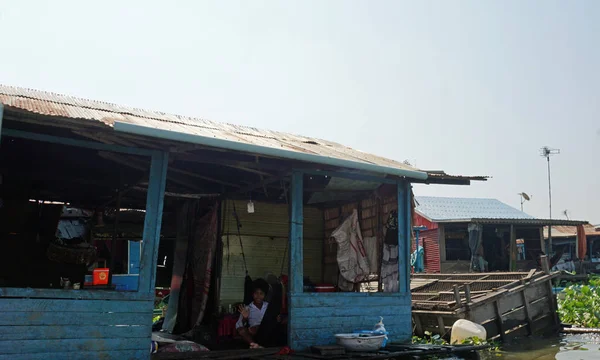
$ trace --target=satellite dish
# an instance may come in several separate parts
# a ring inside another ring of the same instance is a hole
[[[527,194],[523,192],[520,194],[525,200],[530,201],[531,199],[531,197]]]

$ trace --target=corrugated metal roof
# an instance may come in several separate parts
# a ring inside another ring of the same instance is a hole
[[[588,222],[575,220],[543,219],[536,218],[506,204],[496,199],[474,198],[460,198],[417,196],[415,198],[417,205],[415,211],[432,222],[440,223],[457,222],[469,222],[485,224],[497,224],[508,225],[512,224],[538,226],[550,225],[555,226],[559,225],[574,226],[580,224],[585,224]]]
[[[466,220],[477,218],[496,219],[533,219],[535,218],[496,199],[468,198],[432,197],[426,196],[419,196],[415,198],[417,202],[416,211],[432,221],[436,222]]]
[[[109,126],[113,126],[117,122],[157,129],[230,141],[320,156],[393,168],[410,171],[420,171],[415,168],[399,162],[359,151],[330,141],[267,130],[261,130],[250,127],[214,122],[209,120],[160,112],[127,107],[109,103],[89,100],[37,90],[8,86],[0,84],[0,102],[4,104],[7,110],[16,109],[42,115],[101,122]]]
[[[576,237],[576,226],[552,226],[552,238],[563,238]],[[600,230],[597,230],[593,225],[588,224],[584,225],[583,224],[586,236],[600,236]],[[548,227],[544,227],[544,237],[548,239]]]

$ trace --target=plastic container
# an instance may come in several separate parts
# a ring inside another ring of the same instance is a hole
[[[375,351],[379,350],[382,346],[382,344],[385,339],[385,335],[356,334],[335,334],[337,344],[343,347],[348,350],[352,351],[363,352]]]
[[[375,336],[383,335],[385,336],[383,341],[381,345],[381,348],[385,348],[387,344],[388,338],[389,333],[387,331],[383,331],[379,330],[378,331],[366,330],[356,330],[352,333],[357,334],[359,334]]]
[[[465,340],[469,338],[476,337],[482,340],[487,340],[487,333],[484,327],[468,320],[463,319],[459,319],[453,324],[451,332],[451,344],[461,344]]]
[[[109,273],[109,269],[107,268],[98,268],[93,270],[93,277],[92,281],[93,285],[107,285],[108,283]]]

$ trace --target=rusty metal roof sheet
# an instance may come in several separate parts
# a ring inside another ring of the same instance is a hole
[[[576,226],[552,226],[552,238],[563,238],[576,237]],[[597,230],[593,225],[589,224],[584,224],[584,230],[587,236],[600,236],[600,230]],[[544,229],[544,237],[548,239],[548,228],[547,225]]]
[[[3,85],[0,84],[0,100],[7,110],[15,109],[41,115],[100,122],[112,127],[116,123],[122,123],[169,131],[242,143],[338,159],[421,173],[418,169],[403,163],[349,148],[340,144],[324,140],[274,131],[257,129],[251,127],[220,123],[204,119],[122,106],[110,103],[78,98],[49,92]]]

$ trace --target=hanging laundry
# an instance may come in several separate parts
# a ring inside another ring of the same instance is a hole
[[[340,271],[340,277],[338,285],[342,291],[352,291],[355,283],[364,280],[369,273],[370,269],[358,219],[358,213],[355,208],[352,213],[330,236],[338,243],[337,260]]]
[[[379,250],[379,245],[376,237],[365,237],[363,240],[365,249],[366,251],[371,274],[379,274],[379,268],[378,270],[379,264],[378,258]]]
[[[392,210],[389,214],[385,227],[387,230],[385,234],[384,241],[385,244],[393,246],[394,245],[398,246],[398,215],[396,210]]]

